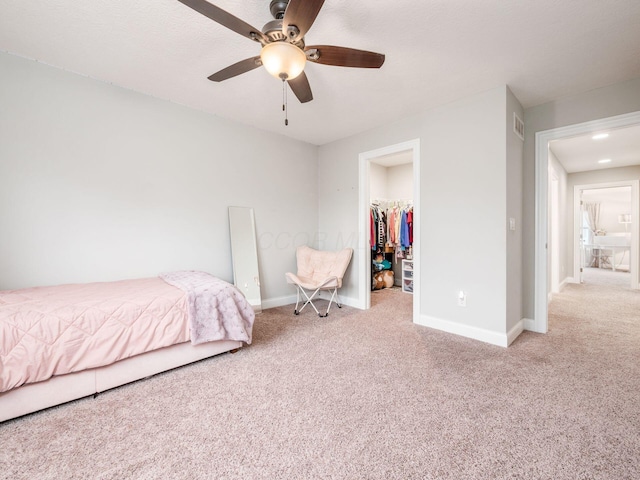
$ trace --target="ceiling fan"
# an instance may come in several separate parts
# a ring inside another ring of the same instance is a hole
[[[305,46],[304,37],[314,22],[325,0],[271,0],[270,11],[275,19],[265,24],[261,31],[205,0],[179,0],[179,1],[216,22],[262,45],[261,54],[238,62],[209,76],[209,80],[220,82],[252,70],[263,65],[269,73],[287,83],[301,103],[310,102],[313,98],[309,83],[304,71],[306,61],[321,64],[348,67],[371,68],[380,68],[386,59],[383,54],[343,47],[326,45]]]

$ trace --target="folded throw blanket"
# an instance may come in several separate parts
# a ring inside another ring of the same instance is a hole
[[[205,272],[193,271],[179,271],[160,274],[160,278],[169,284],[181,289],[187,294],[191,335],[191,343],[195,345],[211,341],[222,340],[230,340],[243,341],[250,345],[252,338],[252,329],[255,317],[254,311],[241,292],[234,286]]]

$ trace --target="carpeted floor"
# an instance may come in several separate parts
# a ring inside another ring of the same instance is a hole
[[[89,398],[0,424],[0,478],[15,479],[439,479],[640,479],[640,293],[604,285],[569,285],[550,304],[550,332],[545,335],[524,332],[508,350],[411,324],[411,296],[396,289],[373,292],[370,312],[344,307],[322,320],[310,311],[294,317],[290,307],[267,310],[257,318],[253,344],[235,354],[225,354]]]
[[[629,289],[631,282],[631,276],[630,272],[617,270],[613,271],[609,269],[591,268],[584,268],[583,275],[583,283],[587,285],[597,285],[617,287]]]

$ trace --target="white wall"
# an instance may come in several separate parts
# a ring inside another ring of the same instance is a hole
[[[319,152],[319,227],[325,248],[337,248],[348,245],[355,249],[354,261],[344,280],[342,296],[358,298],[358,276],[353,266],[358,265],[360,255],[358,237],[358,154],[419,138],[421,153],[421,204],[416,206],[416,214],[420,216],[421,254],[421,321],[429,325],[488,341],[503,340],[506,334],[507,230],[507,157],[505,141],[506,124],[505,115],[507,88],[500,87],[352,137],[321,146]],[[468,293],[467,308],[457,307],[457,292],[462,289]]]
[[[629,233],[629,225],[625,228],[625,224],[619,223],[619,214],[630,214],[631,210],[631,186],[628,187],[606,188],[587,189],[583,193],[583,201],[591,203],[600,203],[599,228],[605,231],[607,235],[615,235]],[[615,190],[615,194],[610,193],[611,190]]]
[[[607,235],[614,235],[628,233],[629,228],[619,222],[619,214],[630,214],[631,210],[631,198],[632,200],[631,186],[625,186],[623,187],[591,188],[583,190],[582,199],[585,203],[600,203],[598,228],[605,231]],[[637,176],[634,180],[638,180]]]
[[[401,200],[413,200],[413,163],[408,163],[387,168],[387,198]]]
[[[370,196],[371,200],[413,200],[413,164],[411,163],[389,167],[371,162],[369,175],[370,181]]]
[[[640,78],[574,95],[525,110],[525,123],[523,211],[524,218],[523,245],[523,308],[525,317],[534,318],[534,293],[535,227],[535,133],[556,128],[633,112],[640,111]]]
[[[370,169],[370,196],[371,200],[382,200],[388,198],[387,193],[388,174],[387,167],[372,163]]]
[[[568,194],[567,173],[553,152],[549,149],[549,171],[554,173],[558,181],[558,222],[559,228],[558,235],[559,251],[550,253],[558,255],[559,265],[559,283],[561,284],[573,276],[573,211],[572,206],[568,202]],[[548,285],[548,292],[551,292],[551,283],[549,280]],[[551,275],[550,264],[548,274]],[[548,207],[551,208],[550,202]],[[549,214],[548,218],[552,218]]]
[[[284,273],[295,268],[295,245],[317,242],[317,147],[226,121],[217,117],[40,64],[0,52],[0,290],[72,282],[104,281],[155,275],[165,270],[201,269],[232,282],[227,208],[232,205],[254,207],[259,241],[263,299],[276,299],[294,293],[284,281]]]

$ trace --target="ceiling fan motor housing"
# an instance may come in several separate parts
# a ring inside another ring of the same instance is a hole
[[[288,0],[272,0],[270,3],[270,11],[275,19],[283,19],[285,11],[288,4]]]
[[[282,29],[283,23],[282,19],[277,19],[269,22],[264,25],[262,29],[262,33],[269,39],[270,43],[280,41],[287,41],[300,48],[304,49],[305,45],[304,38],[300,38],[296,40],[288,37],[284,34]]]
[[[280,41],[286,39],[291,43],[302,48],[304,46],[300,44],[302,41],[302,37],[300,34],[300,30],[294,25],[289,25],[286,32],[281,35],[271,30],[275,24],[274,22],[269,22],[263,29],[263,33],[274,41]],[[282,21],[285,16],[286,10],[290,0],[272,0],[270,4],[270,11],[274,18],[279,22],[281,32],[282,30]],[[268,32],[264,30],[269,29]],[[279,37],[274,39],[273,37]]]
[[[281,41],[286,40],[287,37],[283,34],[282,29],[283,22],[281,18],[267,22],[262,29],[262,33],[266,35],[271,42],[277,41]]]

